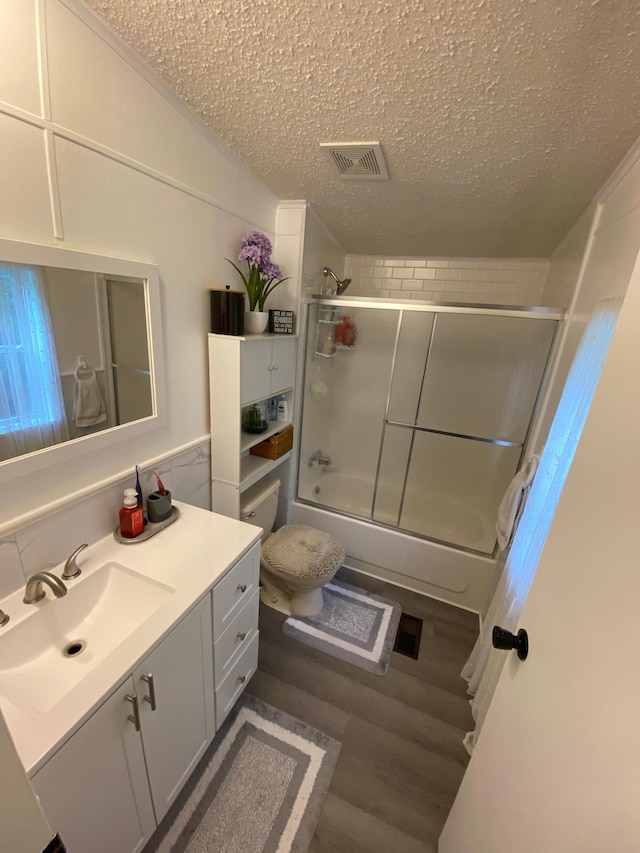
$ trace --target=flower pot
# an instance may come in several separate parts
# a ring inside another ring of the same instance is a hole
[[[244,324],[245,330],[245,334],[262,334],[267,328],[269,317],[269,312],[267,311],[262,312],[258,311],[245,312],[245,320]]]

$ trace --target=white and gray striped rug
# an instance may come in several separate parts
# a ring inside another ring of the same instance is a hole
[[[402,609],[400,604],[335,579],[323,587],[325,605],[321,612],[313,617],[287,617],[282,626],[282,631],[286,635],[335,657],[378,675],[385,675],[388,671]]]
[[[205,756],[145,849],[144,853],[258,853],[307,853],[340,751],[340,743],[321,732],[250,695],[244,694],[223,725]]]

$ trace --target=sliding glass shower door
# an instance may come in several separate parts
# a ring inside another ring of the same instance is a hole
[[[443,306],[384,306],[374,302],[363,306],[310,305],[308,320],[306,366],[298,497],[322,506],[448,544],[488,554],[494,551],[497,508],[518,467],[558,321],[544,313]],[[358,328],[351,346],[340,345],[340,327],[345,318]]]

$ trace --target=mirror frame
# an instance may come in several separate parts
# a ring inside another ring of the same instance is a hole
[[[163,351],[159,276],[157,266],[153,264],[73,250],[44,244],[0,239],[0,261],[4,261],[48,267],[53,267],[138,278],[145,282],[145,300],[152,397],[154,409],[149,417],[84,436],[5,461],[0,463],[0,484],[66,461],[80,453],[99,450],[146,433],[167,424],[167,414]]]

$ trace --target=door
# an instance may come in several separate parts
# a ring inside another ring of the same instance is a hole
[[[640,848],[640,694],[636,667],[640,656],[640,562],[638,554],[640,511],[640,396],[636,374],[640,358],[640,275],[637,263],[588,418],[519,624],[529,632],[530,657],[522,663],[510,652],[480,737],[440,841],[440,853],[605,853],[636,853]]]
[[[162,819],[215,733],[211,612],[211,599],[208,595],[173,630],[165,639],[145,660],[133,675],[139,700],[142,738],[153,802],[158,824]]]
[[[289,338],[282,339],[273,339],[272,344],[272,365],[274,369],[271,374],[271,393],[276,394],[280,391],[294,387],[296,362],[295,358],[296,348],[296,344],[295,339]]]
[[[253,340],[242,343],[240,353],[240,400],[242,404],[262,399],[269,396],[271,392],[272,354],[272,341],[268,338],[264,340]]]
[[[116,408],[116,424],[124,424],[153,415],[151,388],[145,295],[145,282],[138,280],[108,277],[106,281],[110,332],[111,364]]]

